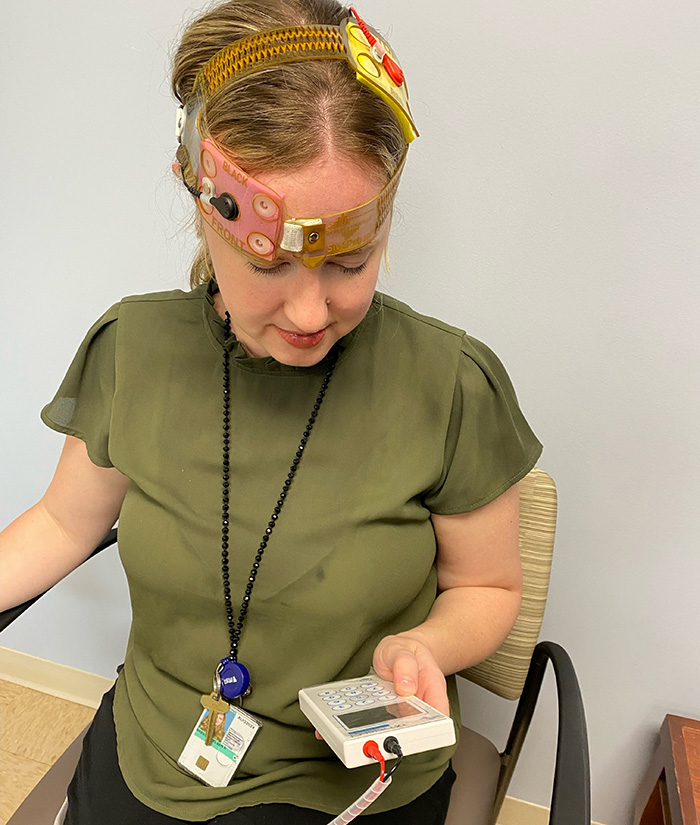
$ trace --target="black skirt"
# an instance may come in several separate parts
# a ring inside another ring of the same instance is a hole
[[[84,740],[82,753],[74,776],[68,790],[68,809],[63,825],[175,825],[186,821],[169,817],[146,806],[133,796],[126,784],[119,769],[116,744],[116,734],[113,719],[114,686],[104,697]],[[455,774],[449,765],[444,774],[429,790],[407,805],[383,813],[362,815],[358,821],[370,825],[444,825]],[[235,811],[217,816],[207,822],[218,825],[328,825],[335,815],[284,803],[271,803],[241,808]]]

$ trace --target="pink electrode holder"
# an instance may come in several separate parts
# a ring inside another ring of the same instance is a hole
[[[284,213],[284,194],[276,192],[249,176],[229,159],[224,156],[210,139],[201,141],[201,148],[198,183],[204,197],[199,199],[198,204],[204,219],[225,241],[247,253],[270,261],[274,258],[283,233]],[[238,204],[240,213],[235,221],[225,220],[211,203],[206,202],[207,197],[224,192],[230,193]]]

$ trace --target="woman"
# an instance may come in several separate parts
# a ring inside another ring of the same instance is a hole
[[[188,27],[175,55],[172,88],[180,102],[176,175],[197,200],[196,225],[202,242],[192,268],[192,290],[133,296],[112,307],[89,331],[43,421],[68,437],[54,478],[43,499],[5,530],[6,600],[16,604],[51,585],[84,559],[119,517],[119,549],[130,585],[133,623],[123,670],[95,716],[70,792],[66,823],[326,823],[358,797],[378,774],[372,766],[348,770],[314,734],[296,702],[298,689],[375,670],[403,695],[416,695],[460,722],[454,673],[483,659],[499,646],[516,618],[521,594],[517,538],[518,482],[534,465],[542,449],[520,412],[507,372],[485,344],[374,290],[390,229],[392,203],[409,143],[416,135],[401,70],[387,44],[334,0],[237,0],[213,8]],[[234,671],[240,683],[239,703],[259,728],[228,785],[213,787],[186,762],[183,749],[200,720],[214,680]],[[449,765],[452,747],[406,757],[392,784],[368,812],[370,823],[443,823],[454,776]],[[41,572],[26,580],[24,547],[45,547]]]

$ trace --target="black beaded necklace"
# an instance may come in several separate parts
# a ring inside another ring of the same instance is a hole
[[[229,350],[226,344],[231,334],[231,317],[226,311],[226,341],[223,348],[223,440],[222,477],[222,540],[221,547],[224,599],[230,639],[230,655],[220,661],[217,671],[223,697],[230,701],[239,699],[250,692],[250,677],[247,668],[237,660],[240,638],[256,578],[261,565],[262,559],[296,473],[334,371],[338,356],[334,354],[323,380],[316,400],[270,519],[259,546],[247,582],[237,621],[235,620],[231,597],[229,566],[229,507],[230,465],[229,455],[230,435],[230,377]]]

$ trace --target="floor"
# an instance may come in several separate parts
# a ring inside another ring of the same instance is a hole
[[[0,679],[0,713],[2,720],[0,731],[0,825],[4,825],[30,791],[77,735],[93,718],[95,710],[81,705],[5,681]]]

